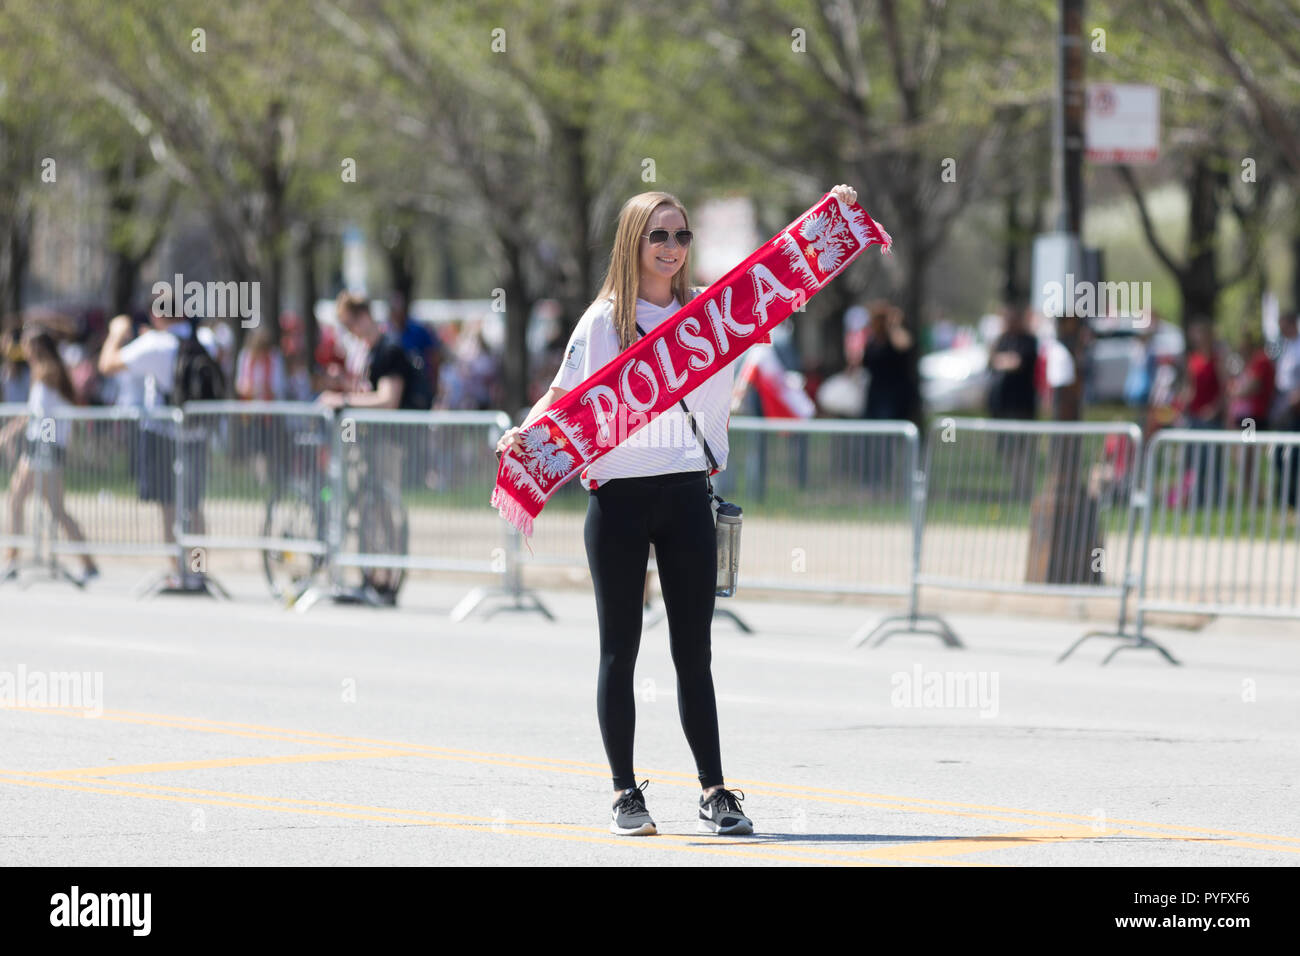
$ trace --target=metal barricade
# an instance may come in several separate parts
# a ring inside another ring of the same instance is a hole
[[[943,418],[933,422],[926,451],[926,480],[919,538],[918,586],[1008,593],[1115,598],[1119,603],[1119,631],[1123,632],[1135,522],[1134,502],[1142,445],[1140,429],[1133,423],[1059,423]]]
[[[27,426],[20,467],[30,473],[28,503],[33,553],[47,557],[51,573],[81,583],[65,571],[58,557],[100,555],[179,558],[179,545],[175,543],[177,497],[176,470],[179,466],[170,437],[180,425],[181,412],[173,408],[88,407],[69,408]]]
[[[331,517],[327,538],[332,591],[372,588],[397,590],[408,570],[440,570],[500,574],[501,586],[493,589],[474,588],[452,611],[455,618],[463,618],[489,594],[504,593],[522,607],[525,596],[519,582],[514,529],[500,520],[495,511],[486,506],[496,477],[495,443],[510,423],[507,416],[497,411],[411,411],[344,409],[332,426]],[[308,608],[318,595],[301,606]]]
[[[1300,433],[1174,429],[1159,432],[1150,443],[1146,459],[1147,506],[1143,522],[1135,634],[1131,643],[1117,647],[1111,655],[1127,647],[1157,647],[1143,632],[1148,612],[1182,612],[1254,617],[1300,618]]]
[[[779,590],[906,596],[910,593],[915,521],[913,491],[918,469],[919,435],[911,422],[873,421],[799,420],[733,417],[729,429],[729,466],[713,480],[716,492],[744,507],[740,581],[742,586]]]
[[[712,479],[716,493],[744,508],[739,580],[741,588],[910,597],[915,553],[915,494],[919,443],[917,429],[909,422],[775,419],[733,416],[728,427],[729,444],[726,468]],[[589,495],[576,477],[556,492],[535,524],[533,564],[588,568],[583,531]],[[718,601],[718,610],[727,611],[726,602]],[[649,570],[657,569],[652,553]]]
[[[184,497],[189,518],[180,540],[193,571],[197,561],[206,564],[206,551],[217,549],[260,552],[262,569],[274,596],[291,601],[301,594],[326,563],[329,500],[331,496],[328,475],[334,421],[332,412],[310,402],[214,401],[185,404],[181,469],[177,484]]]

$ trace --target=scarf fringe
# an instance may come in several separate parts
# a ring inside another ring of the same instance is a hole
[[[527,539],[533,535],[533,517],[520,502],[505,492],[501,486],[495,486],[491,495],[490,504],[497,509],[500,515],[523,534],[527,544]]]

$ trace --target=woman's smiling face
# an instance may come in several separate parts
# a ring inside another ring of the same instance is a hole
[[[662,203],[652,212],[640,241],[640,272],[642,276],[655,275],[669,279],[681,269],[685,261],[687,249],[677,244],[675,232],[688,228],[685,219],[679,210],[671,204]],[[669,232],[668,241],[661,245],[653,245],[644,236],[656,229],[663,229]]]

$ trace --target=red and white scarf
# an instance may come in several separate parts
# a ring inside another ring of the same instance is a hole
[[[523,451],[502,454],[490,504],[528,538],[533,534],[533,521],[555,490],[726,366],[817,293],[869,245],[880,244],[884,253],[892,246],[892,239],[857,203],[849,206],[829,192],[795,221],[673,315],[556,402],[521,433]],[[610,429],[611,422],[630,421],[626,429]]]

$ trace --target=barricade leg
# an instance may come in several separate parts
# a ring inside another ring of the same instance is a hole
[[[463,621],[488,599],[504,597],[509,603],[494,606],[486,610],[485,620],[500,611],[535,611],[541,614],[548,620],[554,622],[555,617],[542,601],[537,591],[523,587],[522,567],[519,561],[519,546],[521,535],[515,528],[509,527],[506,534],[506,544],[503,550],[503,575],[501,584],[493,587],[476,587],[470,590],[455,606],[450,613],[450,620],[457,622]]]
[[[895,634],[909,633],[926,634],[939,637],[946,647],[958,649],[965,647],[952,629],[941,616],[920,614],[917,576],[919,572],[926,498],[928,485],[928,470],[922,471],[919,467],[918,439],[914,435],[908,442],[909,465],[911,477],[912,541],[911,570],[908,597],[908,609],[906,613],[885,615],[873,626],[865,623],[850,637],[850,647],[859,647],[875,638],[873,648]]]

